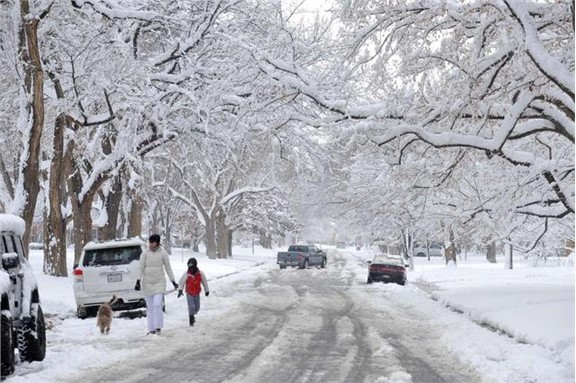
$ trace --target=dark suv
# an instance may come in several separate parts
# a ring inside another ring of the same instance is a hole
[[[1,316],[1,350],[0,361],[2,378],[12,374],[15,368],[15,348],[19,350],[20,361],[43,361],[46,351],[46,341],[45,324],[39,296],[38,286],[32,269],[25,256],[25,252],[21,238],[25,229],[24,220],[17,216],[6,214],[0,214],[0,253],[2,257],[2,266],[0,270]]]

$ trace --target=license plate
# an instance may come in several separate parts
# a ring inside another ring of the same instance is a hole
[[[122,274],[108,274],[108,282],[121,282],[122,280]]]
[[[387,279],[392,278],[388,275],[383,275],[383,278]]]

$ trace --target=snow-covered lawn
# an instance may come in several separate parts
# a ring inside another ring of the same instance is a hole
[[[460,261],[458,267],[443,265],[441,258],[415,258],[415,271],[409,273],[407,286],[375,284],[366,286],[367,267],[364,261],[371,258],[370,250],[356,251],[350,248],[345,250],[350,258],[349,268],[356,276],[356,287],[361,295],[365,290],[367,299],[388,299],[378,292],[383,291],[389,296],[431,312],[447,325],[441,340],[451,345],[451,349],[480,372],[487,382],[509,382],[522,371],[526,371],[526,379],[545,376],[548,382],[574,382],[574,262],[572,258],[535,267],[518,259],[513,270],[504,270],[504,263],[489,264],[480,255]],[[63,380],[83,369],[98,367],[138,353],[138,344],[154,344],[162,341],[160,337],[145,337],[145,319],[115,320],[110,336],[102,336],[96,327],[94,319],[80,320],[75,317],[76,312],[72,287],[72,277],[60,278],[42,275],[42,251],[32,250],[30,258],[40,283],[42,304],[51,328],[47,334],[48,348],[45,362],[18,365],[15,375],[8,381],[21,382],[50,382]],[[254,255],[251,248],[234,248],[234,257],[226,260],[210,260],[203,254],[194,254],[188,250],[175,249],[171,257],[174,272],[178,276],[185,271],[187,258],[194,255],[199,261],[199,266],[208,277],[212,293],[209,297],[203,299],[199,320],[207,321],[227,311],[233,303],[226,299],[225,292],[237,278],[255,278],[260,274],[275,268],[275,255],[278,249],[268,250],[257,247]],[[170,293],[166,299],[165,329],[172,332],[187,328],[186,302]],[[525,343],[524,351],[518,352],[517,343]],[[69,265],[71,269],[73,253],[69,252]]]
[[[521,342],[541,345],[557,353],[560,360],[574,364],[574,354],[575,299],[573,259],[565,259],[560,263],[564,266],[557,266],[558,259],[551,260],[549,266],[543,265],[536,267],[520,262],[511,270],[503,269],[503,263],[489,264],[477,257],[466,263],[462,262],[457,268],[443,265],[428,265],[421,261],[412,276],[412,280],[423,280],[436,286],[439,290],[432,292],[432,296],[446,306],[463,313],[475,322],[502,332]]]

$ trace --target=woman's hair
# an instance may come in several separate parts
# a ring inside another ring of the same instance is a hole
[[[150,234],[148,241],[151,242],[157,243],[159,245],[161,241],[161,238],[159,234],[152,234],[151,236]]]

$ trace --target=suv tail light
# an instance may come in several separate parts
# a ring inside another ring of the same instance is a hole
[[[74,280],[77,282],[82,282],[83,280],[83,271],[81,268],[77,268],[73,270]]]

